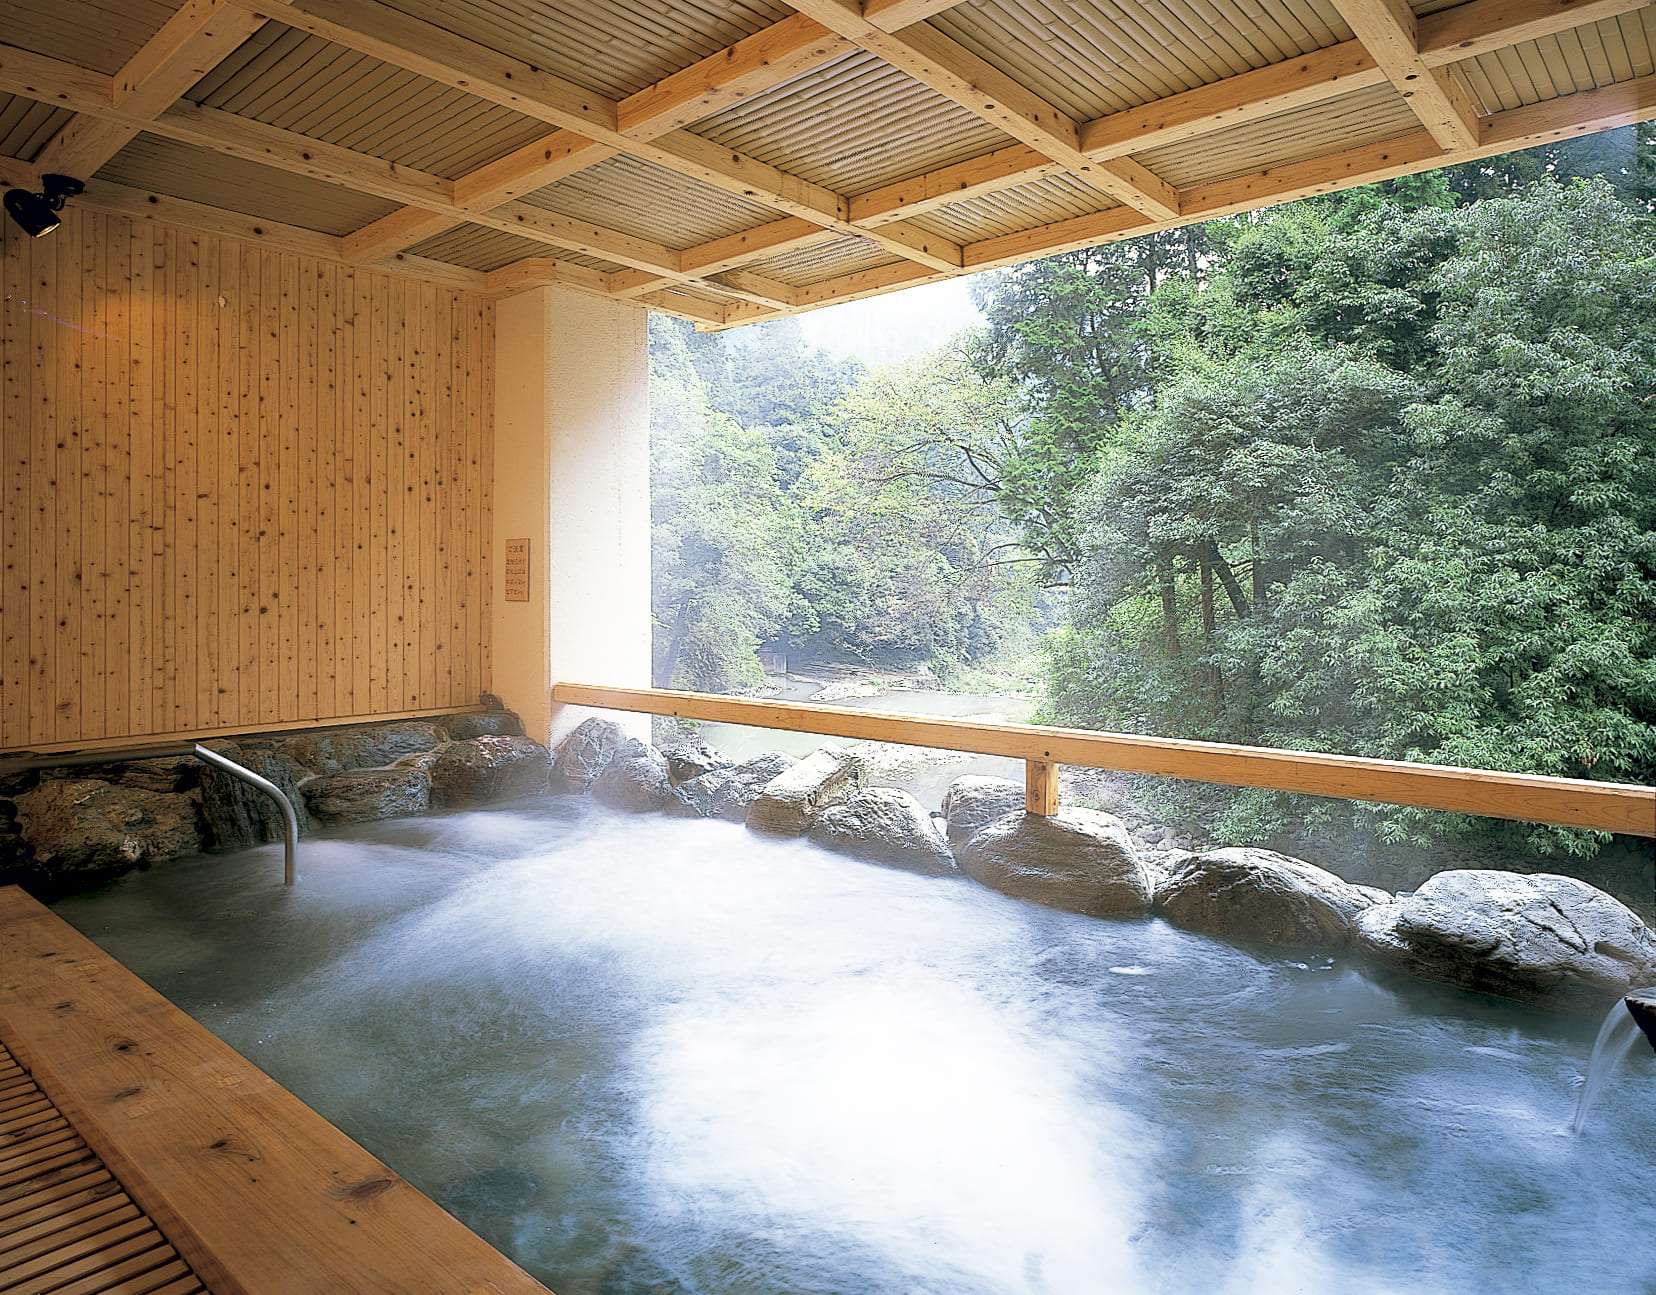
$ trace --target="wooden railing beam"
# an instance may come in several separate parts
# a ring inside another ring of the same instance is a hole
[[[553,703],[592,707],[1007,757],[1053,765],[1066,764],[1171,777],[1185,780],[1407,806],[1656,838],[1656,787],[1187,740],[1041,726],[988,723],[882,713],[827,706],[751,700],[649,688],[621,688],[559,682],[552,690]]]

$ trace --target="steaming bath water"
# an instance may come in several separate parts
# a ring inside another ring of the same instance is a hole
[[[270,848],[167,866],[58,906],[59,912],[564,1295],[820,1292],[1275,1292],[1652,1291],[1656,1276],[1656,1068],[1634,1068],[1603,1096],[1584,1137],[1567,1134],[1592,1028],[1443,989],[1378,982],[1342,963],[1269,960],[1153,922],[1103,922],[1020,904],[961,880],[921,879],[702,821],[612,817],[579,801],[390,824],[305,843],[300,887],[284,894]]]

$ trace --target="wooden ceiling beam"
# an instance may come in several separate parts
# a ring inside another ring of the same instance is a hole
[[[800,304],[800,288],[770,277],[744,270],[731,270],[709,278],[706,283],[727,290],[736,297],[767,307],[790,307]]]
[[[689,319],[701,326],[708,325],[716,327],[724,325],[732,308],[724,303],[711,301],[696,295],[670,289],[645,295],[637,299],[640,303],[673,315]]]
[[[236,6],[231,0],[188,0],[127,62],[112,79],[110,106],[136,118],[153,118],[165,110],[263,25],[264,19]],[[94,174],[140,132],[136,125],[84,114],[76,116],[45,145],[37,159],[44,169],[85,178]]]
[[[398,11],[378,0],[234,0],[254,12],[565,129],[762,206],[849,233],[862,233],[850,226],[847,199],[833,191],[677,127],[646,139],[621,132],[621,104],[518,60]],[[900,232],[882,239],[882,245],[901,256],[922,255],[935,266],[938,240],[920,236],[912,248]],[[751,93],[770,73],[745,56],[731,68]],[[787,59],[836,58],[831,45],[806,39]],[[657,106],[672,113],[683,100],[683,85],[668,93]],[[647,116],[628,122],[635,133],[651,136]],[[799,63],[783,60],[777,74],[795,75]],[[813,31],[802,26],[791,30],[789,42]]]
[[[1464,162],[1477,160],[1656,119],[1656,74],[1482,117],[1478,143],[1460,150],[1444,151],[1425,128],[1394,139],[1331,152],[1321,156],[1183,190],[1181,216],[1177,221],[1153,222],[1115,209],[965,245],[967,270],[983,270],[1337,191]],[[828,280],[801,290],[801,304],[767,312],[755,307],[732,307],[722,328],[862,298],[947,277],[916,266],[897,263]]]
[[[803,16],[795,14],[617,103],[617,130],[631,139],[645,141],[671,132],[824,63],[850,49],[849,44]],[[562,127],[547,136],[454,180],[454,202],[470,211],[485,212],[616,156],[617,148]],[[405,228],[412,237],[400,247],[412,246],[430,235],[431,225],[423,216],[396,214],[359,232],[389,250]]]
[[[1360,42],[1352,40],[1084,123],[1080,129],[1080,146],[1091,158],[1106,159],[1162,148],[1388,82],[1388,77]],[[1476,0],[1419,20],[1421,57],[1435,67],[1650,6],[1653,0]],[[1033,147],[1018,145],[887,185],[850,198],[853,223],[869,225],[912,217],[962,199],[1005,190],[1044,178],[1062,169]]]
[[[505,203],[596,165],[616,155],[616,150],[568,130],[561,129],[457,178],[453,183],[453,193],[456,204],[469,210],[485,210]]]
[[[72,200],[72,207],[84,207],[197,232],[225,237],[360,268],[366,268],[441,283],[467,291],[484,291],[486,284],[483,274],[447,263],[409,256],[368,260],[347,255],[340,237],[94,178],[87,182],[86,192]],[[0,158],[0,176],[11,177],[21,165],[14,159]]]
[[[1429,67],[1440,67],[1607,19],[1648,7],[1653,0],[1474,0],[1417,19],[1419,54]]]
[[[856,47],[806,16],[796,13],[619,101],[617,128],[622,135],[635,140],[648,140],[689,125],[815,69],[852,51]]]
[[[1333,5],[1439,145],[1447,150],[1473,147],[1479,139],[1478,111],[1470,95],[1447,67],[1431,68],[1421,56],[1417,17],[1407,0],[1332,0]]]
[[[897,32],[885,32],[865,18],[856,0],[788,0],[796,8],[900,70],[923,85],[1064,167],[1079,179],[1116,200],[1160,219],[1177,215],[1177,195],[1171,187],[1140,164],[1127,158],[1097,162],[1080,150],[1079,123],[1029,89],[927,23],[920,23]]]
[[[558,285],[576,287],[605,294],[609,292],[611,276],[588,267],[579,266],[547,257],[535,257],[522,260],[488,273],[485,277],[486,289],[491,295],[507,295],[540,287]]]
[[[862,10],[863,18],[885,32],[894,32],[923,21],[957,6],[964,0],[865,0]]]
[[[533,241],[649,271],[678,283],[698,277],[681,273],[675,249],[516,201],[485,211],[470,211],[455,204],[452,181],[217,109],[179,102],[151,121],[138,121],[140,128],[168,138],[409,206],[351,235],[353,253],[370,259],[393,254],[397,241],[414,231],[425,230],[425,237],[468,221],[508,232]],[[133,120],[116,108],[98,106],[98,97],[82,87],[71,99],[77,110],[122,123]]]
[[[343,241],[349,255],[370,260],[381,258],[406,249],[464,223],[462,219],[448,213],[436,212],[417,207],[403,207],[345,236]]]
[[[1001,191],[1065,172],[1065,167],[1024,144],[1016,144],[1003,149],[871,190],[849,199],[852,223],[871,228],[922,214],[956,202]]]
[[[0,156],[0,189],[23,188],[38,192],[42,186],[41,177],[43,173],[38,165],[15,158]]]

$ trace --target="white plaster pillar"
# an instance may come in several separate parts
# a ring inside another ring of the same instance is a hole
[[[493,691],[524,721],[526,733],[552,745],[591,711],[551,707],[549,689],[555,680],[642,687],[650,684],[650,559],[648,374],[646,313],[639,307],[550,286],[505,298],[496,307],[495,426],[491,625]],[[530,539],[529,601],[506,602],[506,544],[517,537]],[[649,717],[613,714],[637,735],[648,737]]]

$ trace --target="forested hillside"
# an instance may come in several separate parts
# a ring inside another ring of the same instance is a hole
[[[1648,126],[1033,263],[982,280],[978,299],[988,322],[920,363],[865,372],[808,349],[791,321],[707,338],[659,320],[654,335],[657,682],[724,690],[754,682],[765,642],[845,658],[959,669],[1033,624],[1041,631],[1047,716],[1068,724],[1640,782],[1656,780],[1656,134]],[[1403,842],[1474,829],[1448,816],[1239,792],[1205,804],[1222,839],[1266,840],[1311,814]],[[1531,851],[1591,855],[1603,842],[1588,832],[1521,829]]]

